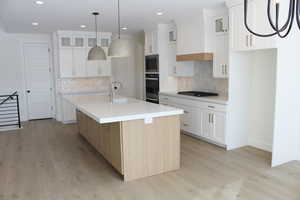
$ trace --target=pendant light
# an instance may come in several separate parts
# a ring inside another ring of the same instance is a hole
[[[106,58],[105,51],[100,46],[99,47],[97,43],[98,41],[98,30],[97,17],[99,14],[98,12],[94,12],[92,13],[95,17],[95,28],[96,38],[96,42],[95,46],[91,49],[90,50],[88,53],[88,59],[89,61],[98,60],[106,60]]]
[[[266,9],[267,11],[268,20],[270,25],[273,30],[273,32],[269,33],[257,33],[252,30],[251,29],[248,25],[247,17],[248,9],[248,0],[244,0],[244,22],[245,26],[248,31],[256,36],[261,37],[271,37],[277,34],[280,38],[284,38],[288,36],[292,28],[294,21],[295,18],[300,31],[300,0],[289,0],[289,5],[288,16],[286,21],[282,27],[279,26],[279,20],[280,0],[276,0],[275,9],[275,24],[271,16],[271,8],[272,0],[268,0],[268,4]]]
[[[129,57],[130,51],[129,46],[129,41],[125,39],[121,39],[120,35],[121,35],[120,15],[120,0],[118,0],[118,38],[113,40],[108,50],[108,56],[117,57]]]

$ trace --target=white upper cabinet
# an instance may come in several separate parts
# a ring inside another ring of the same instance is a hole
[[[145,32],[145,55],[149,55],[158,54],[158,33],[155,29],[154,31]]]
[[[92,61],[86,61],[86,76],[89,77],[106,76],[110,76],[111,74],[111,60],[108,56],[107,59],[108,60]],[[103,47],[107,55],[107,52],[108,48]],[[87,54],[90,49],[91,48],[88,48],[86,54]]]
[[[85,48],[74,48],[73,51],[73,77],[85,77],[86,75],[86,68],[87,56]]]
[[[276,48],[276,37],[267,38],[257,37],[251,33],[247,30],[244,24],[244,6],[243,1],[234,1],[238,3],[231,4],[232,1],[228,1],[227,4],[229,7],[229,11],[230,15],[229,19],[230,35],[230,49],[234,51],[240,51],[251,50],[272,48]],[[267,17],[266,8],[267,10],[267,1],[257,0],[250,0],[248,3],[248,15],[247,13],[248,26],[255,32],[259,33],[263,33],[263,34],[272,32]]]
[[[73,48],[85,48],[86,46],[86,36],[84,35],[73,35],[72,39],[73,41]]]
[[[72,36],[70,35],[60,35],[59,38],[59,47],[62,48],[71,48],[73,45]]]
[[[199,11],[191,20],[191,17],[188,18],[179,16],[175,19],[176,24],[177,28],[177,55],[193,54],[198,53],[211,53],[213,49],[211,48],[210,41],[210,34],[211,21],[207,19],[207,10],[203,9],[204,10],[199,10]]]
[[[254,20],[253,24],[253,28],[251,27],[252,28],[254,32],[266,34],[266,33],[270,33],[274,32],[269,23],[266,10],[267,6],[267,1],[257,0],[253,0],[254,2],[255,9],[253,9]],[[254,36],[253,39],[253,48],[256,49],[276,48],[277,46],[277,39],[276,41],[277,36],[270,37],[266,38]],[[271,13],[274,13],[275,5],[275,0],[272,0],[272,2],[273,6],[270,7],[274,10],[271,10]]]
[[[230,9],[229,13],[230,33],[230,49],[236,51],[240,51],[249,49],[251,47],[250,40],[250,35],[247,31],[244,25],[244,18],[243,5],[239,5],[231,8]],[[251,23],[251,16],[249,11],[248,20],[250,26]]]
[[[72,48],[63,48],[59,50],[59,63],[60,77],[69,78],[73,77],[73,52]]]
[[[87,36],[87,46],[88,48],[92,48],[92,47],[96,46],[97,43],[96,38],[95,36]]]
[[[188,19],[187,21],[181,19],[176,21],[177,29],[177,55],[191,54],[196,53],[201,53],[205,52],[204,43],[204,36],[203,27],[204,27],[202,18],[199,17],[198,19],[196,18],[192,20]]]
[[[176,62],[176,42],[171,42],[170,44],[169,42],[168,49],[167,62],[169,66],[169,74],[170,76],[181,77],[190,77],[194,76],[194,63],[193,61],[187,62]]]
[[[98,77],[99,76],[111,76],[111,58],[107,56],[107,60],[103,61],[87,61],[87,57],[89,50],[97,44],[103,47],[107,55],[107,49],[111,42],[111,33],[99,33],[97,42],[95,34],[87,32],[78,32],[62,31],[58,31],[59,44],[59,48],[58,50],[59,54],[59,58],[60,78]]]
[[[229,73],[228,62],[229,58],[228,60],[229,55],[228,53],[229,49],[228,44],[228,35],[226,34],[222,34],[224,35],[219,35],[216,37],[215,38],[215,47],[213,65],[213,76],[216,78],[228,78]]]
[[[228,33],[228,15],[223,15],[215,17],[214,18],[213,25],[214,31],[216,35],[223,35]]]
[[[177,39],[177,33],[176,26],[173,26],[173,28],[172,26],[168,32],[169,32],[169,42],[172,43],[176,43]]]

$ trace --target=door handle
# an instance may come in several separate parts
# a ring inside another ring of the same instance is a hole
[[[211,116],[212,121],[211,119],[213,125],[214,123],[214,114],[211,114],[212,118]]]
[[[209,123],[211,123],[211,114],[209,114]]]
[[[28,90],[27,89],[27,93],[30,93],[32,91]]]

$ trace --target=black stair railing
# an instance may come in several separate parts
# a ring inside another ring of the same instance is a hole
[[[14,94],[8,95],[0,95],[0,128],[10,127],[15,126],[19,126],[17,127],[21,128],[20,114],[19,101],[19,96],[17,92],[12,93]]]

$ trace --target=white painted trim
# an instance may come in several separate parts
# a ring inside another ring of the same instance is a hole
[[[216,145],[222,148],[224,148],[228,150],[226,145],[222,144],[219,143],[203,137],[201,136],[196,135],[186,131],[181,130],[181,134],[182,132],[185,136],[186,135],[193,137],[197,139],[199,139],[206,142]]]
[[[76,120],[72,120],[70,121],[64,121],[61,123],[66,124],[73,124],[78,122]]]
[[[254,147],[265,151],[272,152],[272,145],[264,142],[264,141],[260,139],[260,140],[255,139],[254,141],[253,139],[248,141],[249,146],[253,146]]]
[[[226,2],[225,3],[228,8],[229,8],[239,5],[243,4],[243,0],[226,0]]]
[[[17,127],[5,128],[0,128],[0,132],[5,132],[12,133],[16,133],[14,132],[9,132],[12,131],[23,129],[22,125],[21,128]]]

